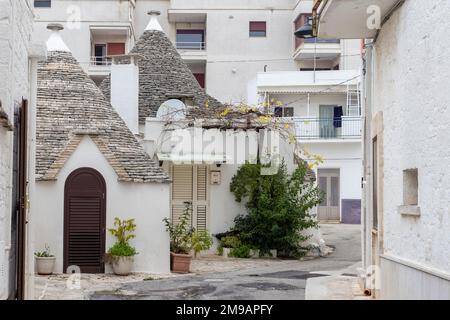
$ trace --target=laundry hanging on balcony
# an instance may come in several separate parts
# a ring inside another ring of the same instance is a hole
[[[333,120],[334,118],[333,124],[335,128],[339,128],[342,127],[342,121],[343,111],[343,107],[341,106],[336,106],[335,108],[334,106],[334,111]]]

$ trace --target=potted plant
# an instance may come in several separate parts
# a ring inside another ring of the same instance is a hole
[[[191,237],[191,243],[192,249],[194,252],[194,258],[196,258],[199,252],[210,249],[212,245],[212,238],[210,234],[205,230],[202,230],[198,231],[194,231]]]
[[[169,218],[164,218],[163,220],[170,237],[170,252],[171,260],[170,258],[171,269],[173,272],[184,273],[188,273],[190,270],[192,256],[189,254],[192,247],[192,235],[194,231],[190,224],[191,208],[189,203],[186,203],[186,207],[178,222],[171,221]]]
[[[108,229],[110,233],[117,238],[116,243],[110,248],[108,252],[109,256],[109,261],[112,265],[113,271],[116,275],[121,275],[125,276],[130,274],[132,270],[134,261],[134,257],[137,253],[135,248],[129,244],[129,241],[135,237],[134,232],[136,228],[135,219],[123,220],[116,217],[114,223],[115,228]]]
[[[45,245],[45,250],[43,251],[39,251],[34,253],[35,255],[36,266],[37,272],[39,275],[49,275],[53,273],[56,258],[55,257],[55,256],[50,253],[50,247],[47,245]]]

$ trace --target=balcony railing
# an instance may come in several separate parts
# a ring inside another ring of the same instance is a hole
[[[109,58],[105,56],[92,56],[90,62],[90,66],[110,66],[112,62],[111,58]]]
[[[295,117],[293,118],[296,129],[296,135],[298,139],[303,140],[330,139],[360,139],[362,134],[361,117],[345,116],[338,118],[305,118]]]
[[[205,47],[205,42],[176,42],[176,47],[177,49],[186,50],[196,50],[201,51],[205,50],[206,46]]]
[[[317,41],[318,45],[320,43],[330,43],[339,44],[340,42],[340,40],[338,39],[326,39],[316,38],[318,39],[312,38],[305,38],[304,41],[306,43],[316,43]]]

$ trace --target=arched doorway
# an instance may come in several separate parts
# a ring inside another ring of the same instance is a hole
[[[66,272],[68,267],[74,265],[80,267],[82,273],[104,273],[105,236],[106,216],[106,187],[105,180],[99,172],[90,168],[80,168],[71,173],[67,179],[65,185],[64,214],[64,272]]]

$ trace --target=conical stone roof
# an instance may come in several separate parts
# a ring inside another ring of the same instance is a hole
[[[167,37],[163,31],[152,29],[144,32],[130,53],[141,55],[143,58],[139,60],[139,122],[144,123],[146,117],[155,117],[158,109],[162,103],[172,98],[191,97],[195,106],[202,107],[206,104],[211,108],[222,108],[223,106],[219,101],[205,93],[204,89],[200,87],[196,79],[171,42]],[[110,100],[110,77],[108,77],[102,83],[100,87],[106,98]]]
[[[87,135],[91,138],[116,172],[120,181],[147,182],[168,182],[169,178],[157,164],[149,157],[125,123],[105,98],[101,91],[82,69],[69,51],[49,51],[47,60],[38,66],[36,156],[36,180],[54,180],[66,161],[75,150],[82,138]]]

